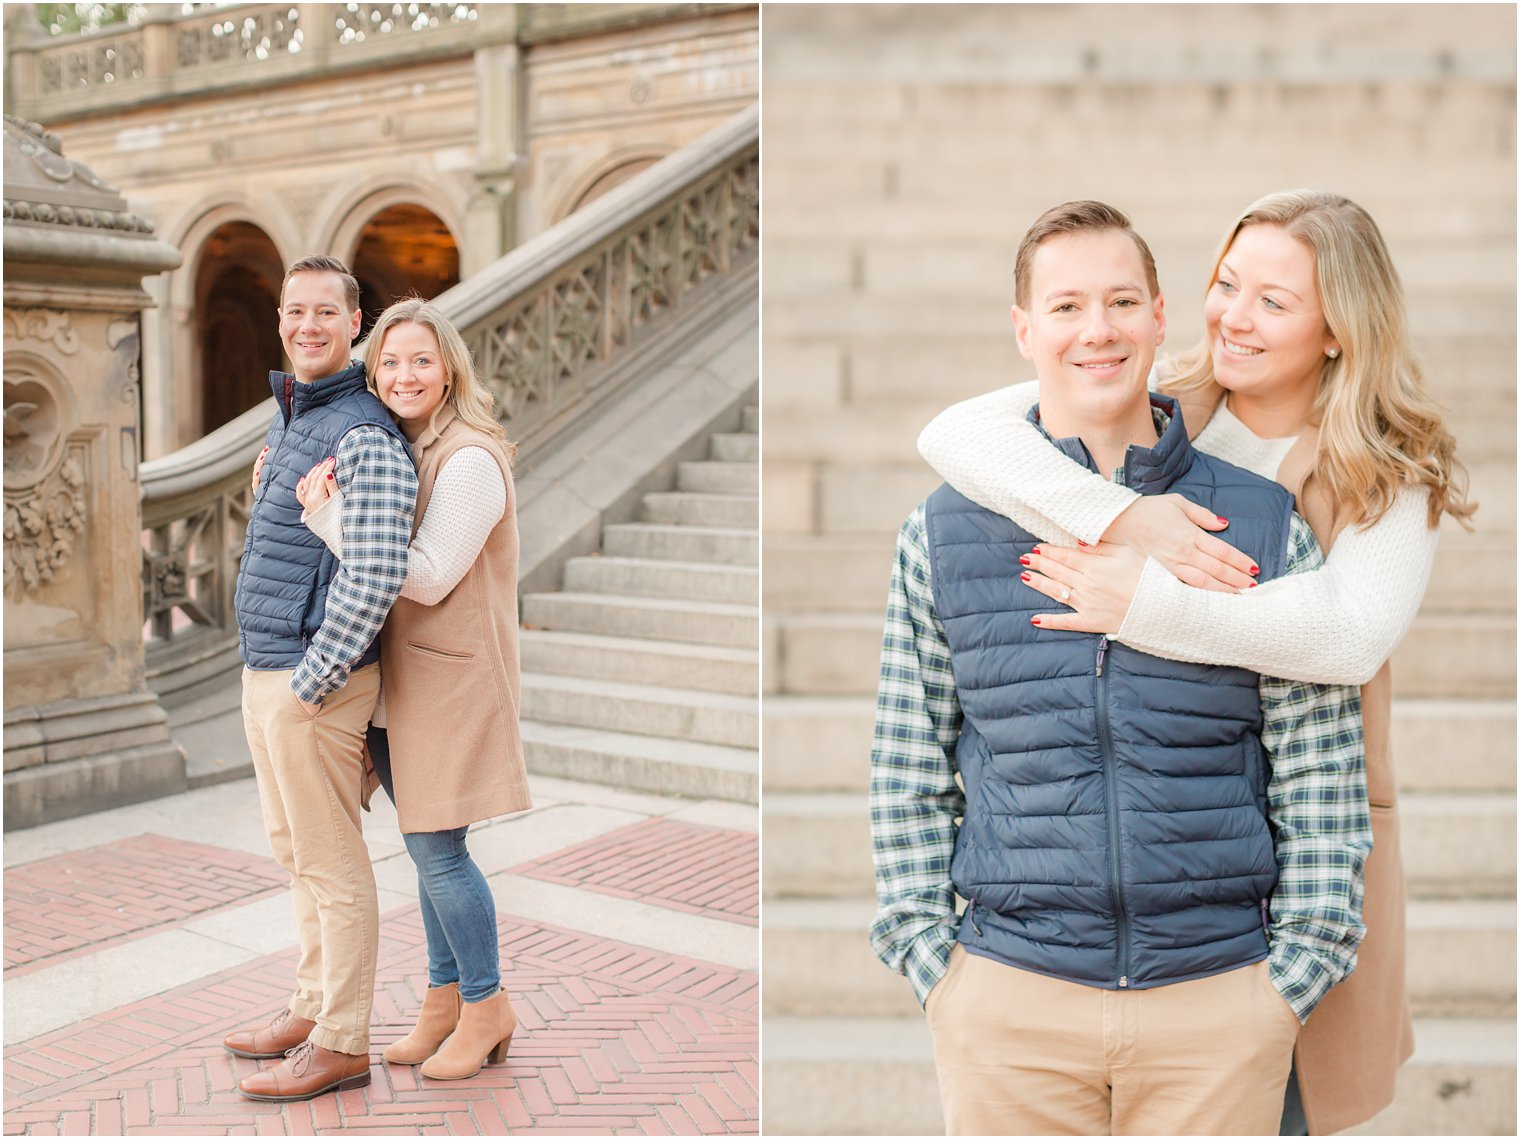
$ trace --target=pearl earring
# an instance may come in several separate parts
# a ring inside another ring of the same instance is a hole
[[[1339,348],[1331,348],[1327,350],[1326,356],[1333,360],[1338,358],[1340,354]]]

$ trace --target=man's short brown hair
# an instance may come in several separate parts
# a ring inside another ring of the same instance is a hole
[[[1147,286],[1153,299],[1160,293],[1159,285],[1153,256],[1146,242],[1133,228],[1128,216],[1116,208],[1096,200],[1079,200],[1064,203],[1045,211],[1033,224],[1024,236],[1018,249],[1015,264],[1015,301],[1022,310],[1029,307],[1033,258],[1040,244],[1052,237],[1065,234],[1109,230],[1118,230],[1128,235],[1134,242],[1140,254],[1146,277]]]
[[[344,262],[335,257],[324,255],[316,255],[303,258],[295,262],[288,268],[281,285],[280,298],[282,309],[285,288],[291,278],[297,274],[311,272],[326,272],[338,274],[342,281],[345,305],[349,312],[358,311],[360,304],[360,291],[358,282]]]

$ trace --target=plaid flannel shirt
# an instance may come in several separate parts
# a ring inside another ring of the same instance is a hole
[[[958,825],[966,800],[957,779],[955,751],[962,720],[946,637],[934,609],[923,505],[911,514],[899,534],[885,624],[871,765],[870,805],[878,907],[871,929],[872,948],[890,968],[907,975],[921,1003],[944,974],[960,925],[950,871]],[[1262,741],[1273,766],[1267,794],[1280,880],[1270,902],[1269,970],[1275,986],[1302,1021],[1330,988],[1351,973],[1365,929],[1361,919],[1363,863],[1371,847],[1359,689],[1261,677]],[[1286,573],[1306,572],[1324,561],[1307,523],[1293,515]]]
[[[376,426],[362,425],[345,433],[336,456],[336,481],[344,496],[342,511],[343,557],[328,588],[324,619],[292,677],[291,688],[299,698],[312,704],[346,684],[350,669],[372,644],[405,582],[418,483],[413,463],[400,441]]]

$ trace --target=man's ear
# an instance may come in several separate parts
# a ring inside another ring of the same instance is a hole
[[[1033,359],[1029,341],[1030,331],[1030,321],[1027,313],[1016,304],[1010,308],[1010,315],[1015,328],[1017,345],[1022,356],[1029,361]]]
[[[1164,295],[1158,292],[1154,300],[1153,307],[1157,333],[1156,342],[1159,347],[1164,342],[1166,330],[1166,321],[1164,309]]]
[[[351,328],[351,341],[358,336],[362,321],[362,308],[357,308],[352,315]]]

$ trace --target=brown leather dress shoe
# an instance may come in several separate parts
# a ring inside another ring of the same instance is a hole
[[[368,1085],[371,1081],[369,1053],[356,1055],[334,1052],[304,1041],[290,1052],[282,1063],[243,1078],[237,1085],[241,1094],[250,1099],[269,1102],[292,1102],[308,1100],[328,1092],[348,1090]]]
[[[315,1022],[295,1016],[289,1009],[284,1009],[265,1028],[236,1031],[224,1039],[224,1049],[235,1055],[252,1059],[277,1059],[305,1041],[315,1026]]]

